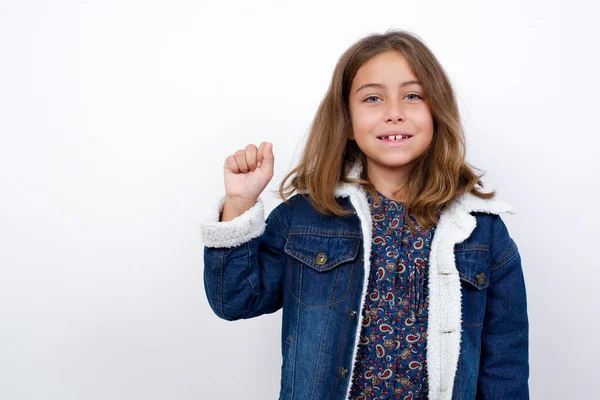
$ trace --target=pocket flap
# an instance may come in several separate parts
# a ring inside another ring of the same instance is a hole
[[[296,259],[310,267],[320,272],[329,270],[345,262],[353,260],[357,257],[361,241],[359,238],[336,236],[327,236],[315,234],[308,234],[307,233],[290,235],[285,245],[285,252]]]
[[[490,283],[490,273],[489,250],[475,249],[465,249],[455,250],[456,267],[458,271],[461,280],[468,283],[479,290],[487,288]]]

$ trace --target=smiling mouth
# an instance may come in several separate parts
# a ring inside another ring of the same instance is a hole
[[[386,141],[400,141],[408,139],[412,136],[408,135],[396,135],[394,136],[390,136],[378,137],[379,140]]]

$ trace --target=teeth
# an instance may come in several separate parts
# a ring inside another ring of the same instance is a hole
[[[408,136],[397,135],[395,136],[391,136],[387,137],[388,139],[393,141],[402,139],[403,138],[408,138]]]

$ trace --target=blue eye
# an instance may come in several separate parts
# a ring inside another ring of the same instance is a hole
[[[364,101],[370,103],[372,102],[366,100],[369,100],[367,99],[374,98],[380,98],[377,96],[371,96],[367,97]]]
[[[414,93],[412,93],[406,96],[411,96],[412,95],[416,96],[420,99],[422,99],[422,97],[421,96]]]

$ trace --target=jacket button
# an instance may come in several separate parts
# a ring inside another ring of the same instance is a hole
[[[342,367],[339,367],[339,373],[342,378],[345,378],[347,374],[348,370]]]
[[[318,253],[316,257],[316,263],[319,265],[324,265],[327,261],[327,255],[324,253]]]
[[[352,319],[355,319],[357,312],[354,310],[350,309],[350,315]]]
[[[476,276],[477,280],[478,283],[480,284],[484,284],[485,282],[485,273],[481,273]]]

